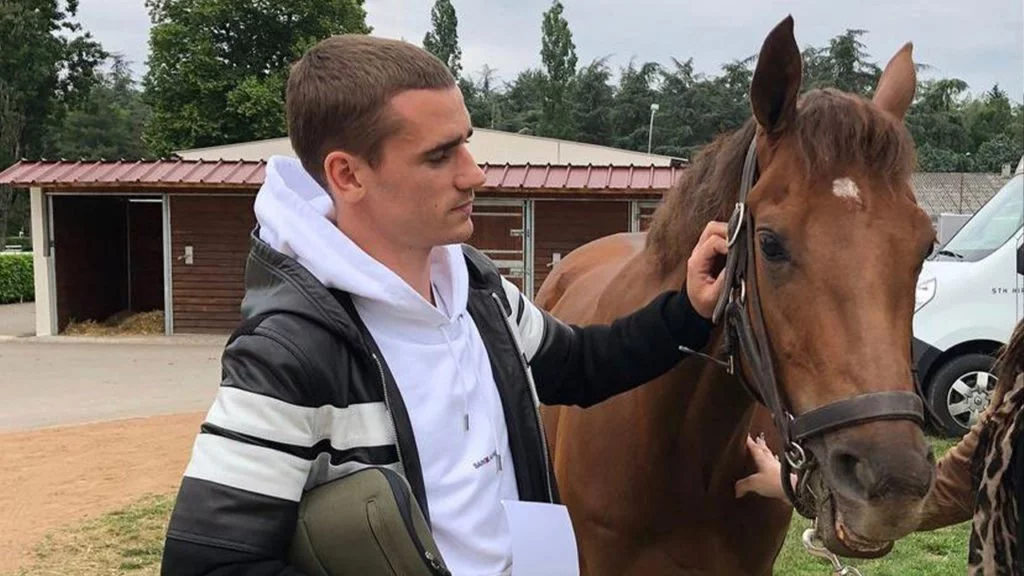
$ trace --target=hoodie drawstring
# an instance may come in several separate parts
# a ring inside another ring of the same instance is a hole
[[[441,325],[440,330],[445,338],[447,344],[447,348],[451,356],[458,374],[460,383],[463,403],[463,409],[464,431],[468,432],[470,428],[470,419],[468,411],[468,398],[467,387],[463,370],[458,358],[455,353],[451,339],[448,333],[447,327]]]
[[[454,347],[446,326],[441,326],[440,330],[444,335],[449,353],[451,356],[459,376],[463,402],[463,409],[464,431],[469,431],[470,427],[470,418],[468,410],[468,387],[466,381],[466,376],[461,363],[455,352]],[[495,449],[497,470],[500,473],[503,469],[503,460],[502,453],[493,421],[492,420],[490,428]],[[464,316],[459,315],[457,321],[461,322],[465,321]]]

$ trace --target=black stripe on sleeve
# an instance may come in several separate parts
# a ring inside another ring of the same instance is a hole
[[[302,446],[274,441],[231,430],[209,423],[202,423],[200,432],[204,434],[210,434],[247,444],[273,449],[309,461],[315,460],[320,453],[328,453],[330,457],[330,464],[335,466],[350,462],[354,462],[370,465],[386,465],[398,462],[397,448],[393,445],[360,447],[342,450],[334,448],[330,443],[330,439],[324,439],[311,446]]]

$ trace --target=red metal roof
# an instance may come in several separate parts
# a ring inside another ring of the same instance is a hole
[[[263,182],[265,161],[237,161],[159,160],[150,161],[20,161],[0,173],[0,183],[21,187],[39,186],[46,187],[67,187],[114,186],[118,185],[176,187],[257,187]]]
[[[0,173],[0,183],[20,187],[71,188],[95,188],[139,187],[255,190],[264,180],[266,163],[262,161],[214,161],[173,159],[152,161],[21,161]],[[483,189],[496,190],[584,191],[597,192],[631,191],[639,193],[660,193],[671,187],[685,168],[664,166],[600,165],[500,165],[482,164],[487,179]]]
[[[662,191],[671,187],[682,173],[683,168],[666,166],[598,165],[491,165],[485,164],[481,166],[487,177],[485,188],[507,189],[582,190],[617,190]]]

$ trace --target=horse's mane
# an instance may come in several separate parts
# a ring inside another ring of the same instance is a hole
[[[796,148],[807,171],[806,180],[812,175],[837,177],[859,168],[880,176],[892,183],[909,181],[917,162],[911,135],[902,122],[881,110],[862,97],[827,88],[809,91],[802,96],[794,128]],[[667,274],[685,261],[706,224],[712,220],[727,221],[737,199],[746,152],[758,126],[752,117],[739,128],[720,136],[703,148],[666,196],[655,213],[647,237],[647,249],[656,256],[661,273]]]

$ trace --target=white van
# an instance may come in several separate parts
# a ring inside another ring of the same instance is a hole
[[[993,369],[995,355],[1008,340],[1016,324],[1024,315],[1024,247],[1022,237],[1024,222],[1024,156],[1012,179],[970,218],[947,243],[939,247],[925,263],[917,284],[913,332],[913,360],[928,402],[935,413],[935,429],[950,436],[963,436],[987,405],[995,384]]]

